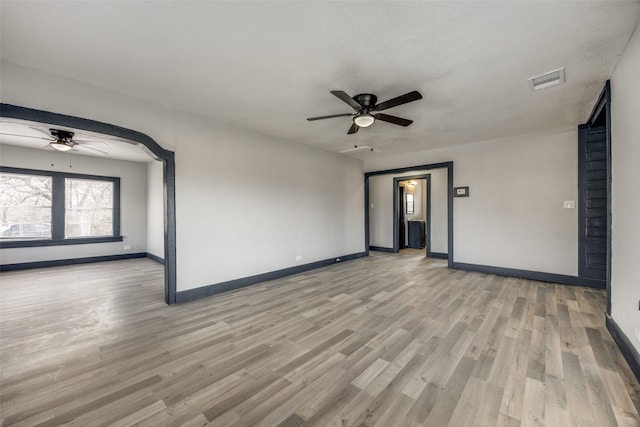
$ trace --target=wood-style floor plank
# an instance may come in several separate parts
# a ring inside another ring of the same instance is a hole
[[[163,267],[149,260],[141,259],[1,273],[0,278],[0,418],[5,426],[248,426],[439,426],[640,426],[640,386],[604,326],[605,296],[604,291],[446,269],[446,261],[423,258],[423,251],[407,250],[398,255],[382,253],[169,308],[163,302]]]

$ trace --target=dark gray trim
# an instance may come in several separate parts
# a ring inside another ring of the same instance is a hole
[[[605,324],[607,329],[620,350],[639,383],[640,381],[640,356],[637,350],[626,335],[620,328],[611,316],[607,314]]]
[[[32,240],[12,241],[0,242],[0,249],[23,248],[31,247],[54,246],[76,245],[81,244],[88,244],[103,243],[123,241],[124,237],[120,236],[115,237],[94,237],[80,238],[56,240],[52,239],[48,240]]]
[[[432,258],[443,259],[448,259],[448,253],[430,252],[429,251],[428,257]]]
[[[607,80],[604,87],[603,92],[606,98],[605,104],[606,108],[607,150],[607,263],[606,270],[607,314],[611,316],[611,293],[612,261],[612,154],[611,123],[611,97],[610,80]]]
[[[384,252],[389,253],[398,253],[392,248],[383,247],[375,246],[369,246],[369,249],[372,251]],[[446,253],[434,252],[428,252],[428,253],[427,257],[431,258],[444,259],[448,259],[448,254]]]
[[[166,151],[163,161],[164,193],[164,223],[165,227],[164,236],[164,249],[165,293],[165,302],[168,304],[175,304],[177,291],[176,284],[177,280],[176,265],[176,212],[175,189],[175,158],[173,152]]]
[[[58,174],[51,175],[52,181],[52,195],[51,218],[51,240],[55,242],[60,242],[64,241],[65,233],[65,182],[64,177]],[[110,237],[116,237],[119,236],[115,234]]]
[[[146,253],[146,257],[162,265],[164,265],[164,259],[158,256],[148,252]]]
[[[453,162],[450,162],[450,166],[447,167],[448,173],[448,249],[448,268],[454,268],[454,235],[453,220],[454,198],[454,186],[453,182],[454,178],[454,166]]]
[[[471,271],[489,274],[528,279],[532,280],[562,284],[567,285],[580,286],[601,289],[605,289],[605,282],[599,280],[589,279],[566,275],[508,268],[482,265],[455,262],[453,268],[461,270]]]
[[[47,246],[57,246],[122,241],[123,239],[120,233],[120,177],[115,177],[40,170],[34,169],[0,166],[0,173],[6,173],[26,175],[34,175],[51,177],[52,181],[51,231],[52,237],[46,240],[36,239],[4,241],[0,240],[0,249]],[[113,235],[101,237],[71,238],[65,238],[65,178],[113,182]]]
[[[373,176],[382,175],[395,174],[419,170],[429,170],[443,168],[448,168],[454,163],[451,161],[447,162],[442,162],[438,163],[415,166],[383,170],[367,172],[365,174],[365,178]]]
[[[31,121],[89,131],[117,137],[126,141],[130,141],[144,150],[154,158],[163,161],[164,178],[165,253],[165,303],[170,304],[176,304],[176,229],[175,196],[175,168],[174,153],[161,147],[157,142],[147,135],[133,130],[97,121],[55,113],[12,105],[0,103],[0,117]]]
[[[427,180],[427,209],[425,225],[426,228],[427,238],[425,242],[425,246],[427,247],[427,257],[431,257],[433,253],[431,250],[431,174],[429,174],[429,178]],[[448,258],[449,254],[445,254],[445,258]]]
[[[426,256],[429,257],[432,255],[431,244],[431,234],[432,236],[431,228],[432,200],[431,196],[432,188],[431,184],[432,182],[429,173],[429,178],[425,180],[427,185],[426,216],[426,222],[425,226],[426,230],[426,238],[425,242],[426,250]]]
[[[399,178],[393,178],[393,184],[392,207],[393,211],[392,215],[393,221],[393,252],[398,254],[399,250],[399,217],[400,213],[399,211],[400,207],[399,194],[400,191],[399,186]]]
[[[366,252],[351,254],[323,260],[270,272],[247,277],[182,291],[177,292],[176,297],[176,302],[181,303],[191,301],[220,293],[234,290],[261,283],[267,281],[293,275],[334,264],[367,256]]]
[[[371,247],[370,245],[369,226],[369,211],[370,207],[369,188],[369,182],[367,178],[365,178],[364,187],[364,196],[365,210],[364,208],[365,216],[365,225],[364,223],[365,231],[364,235],[365,237],[365,251],[367,256],[369,255],[369,251]]]
[[[376,171],[369,172],[365,173],[365,199],[367,202],[367,207],[365,210],[365,239],[366,247],[369,247],[370,220],[369,207],[369,179],[371,176],[384,175],[391,175],[411,171],[419,171],[446,168],[448,173],[448,213],[447,217],[448,243],[448,267],[453,269],[454,259],[454,244],[453,239],[454,235],[453,222],[453,161],[445,162],[423,165],[400,168]],[[431,246],[428,244],[427,249]]]
[[[13,271],[20,270],[41,268],[72,265],[121,260],[139,258],[143,258],[148,255],[145,253],[129,253],[127,254],[122,254],[103,256],[78,258],[55,260],[22,263],[10,264],[4,264],[0,265],[0,271]]]
[[[381,252],[394,253],[394,249],[392,248],[383,247],[375,246],[369,246],[369,250]]]
[[[606,118],[607,98],[610,93],[606,93],[610,90],[610,82],[611,81],[607,80],[589,116],[587,120],[586,125],[593,127],[597,127],[598,125],[597,121],[599,120],[604,109],[605,112],[605,120]]]

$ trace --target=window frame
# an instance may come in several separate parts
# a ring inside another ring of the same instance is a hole
[[[409,215],[414,215],[415,213],[415,197],[413,193],[406,193],[405,197],[406,201],[406,213]]]
[[[52,181],[51,234],[51,239],[39,239],[0,241],[0,248],[15,248],[85,244],[123,241],[123,236],[121,236],[120,223],[121,208],[120,203],[120,177],[103,176],[31,169],[0,166],[0,173],[7,173],[46,176],[51,177]],[[100,181],[108,181],[113,183],[113,236],[65,238],[65,182],[66,178]]]

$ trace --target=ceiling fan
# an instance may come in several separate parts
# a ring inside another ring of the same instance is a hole
[[[109,146],[105,142],[80,139],[74,139],[75,132],[61,129],[50,128],[48,132],[40,128],[29,126],[29,128],[46,136],[41,137],[37,136],[13,134],[7,133],[1,133],[2,135],[41,139],[51,141],[42,148],[50,147],[58,151],[64,152],[72,150],[77,151],[78,148],[89,150],[106,156],[108,152],[104,150]],[[95,147],[99,145],[102,149]]]
[[[354,134],[358,131],[360,127],[369,127],[377,120],[383,121],[405,127],[410,125],[414,121],[398,117],[376,112],[381,111],[417,100],[422,99],[422,95],[417,91],[413,91],[381,103],[377,104],[377,96],[373,94],[361,94],[351,97],[343,91],[331,91],[331,93],[346,103],[354,109],[356,113],[347,113],[307,118],[308,121],[312,121],[340,117],[353,116],[353,123],[347,134]]]

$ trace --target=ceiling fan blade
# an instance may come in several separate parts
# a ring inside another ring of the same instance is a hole
[[[78,139],[74,138],[73,141],[79,144],[85,145],[85,146],[89,145],[96,146],[100,146],[105,148],[109,148],[109,144],[105,142],[93,140],[82,139]]]
[[[102,155],[106,155],[109,153],[108,152],[83,144],[77,144],[74,148],[78,149],[89,150],[96,152]]]
[[[408,126],[414,122],[411,120],[389,115],[382,113],[378,113],[380,114],[374,114],[374,117],[378,120],[379,120],[402,126]]]
[[[42,129],[36,127],[30,126],[29,127],[29,128],[45,135],[49,138],[52,138],[50,131],[46,131]]]
[[[332,94],[339,98],[346,103],[351,106],[354,110],[358,111],[363,107],[346,93],[343,91],[331,91]]]
[[[359,128],[359,126],[354,123],[353,123],[348,132],[348,134],[354,134],[358,132]]]
[[[28,138],[37,139],[48,140],[52,140],[52,139],[49,135],[49,138],[40,137],[34,136],[25,135],[6,133],[0,133],[0,135],[13,136]]]
[[[339,114],[323,116],[308,118],[306,119],[309,121],[321,120],[326,119],[340,117],[352,116],[354,114],[350,113],[341,113],[343,114]]]
[[[380,111],[397,106],[417,100],[422,99],[422,95],[417,91],[413,91],[408,93],[386,101],[378,104],[374,107],[376,111]]]

